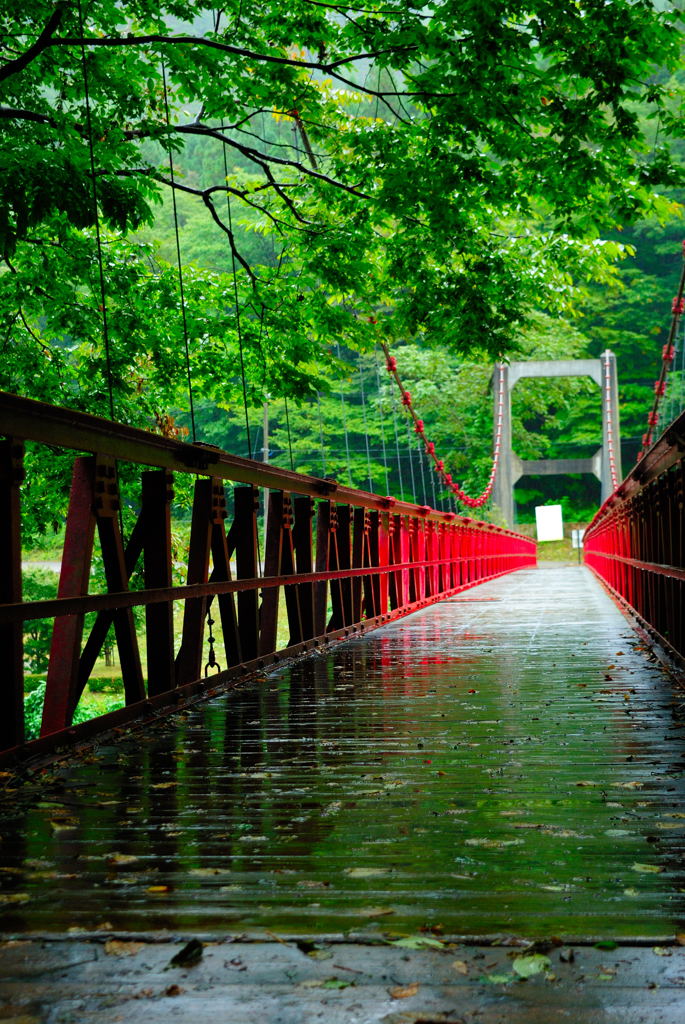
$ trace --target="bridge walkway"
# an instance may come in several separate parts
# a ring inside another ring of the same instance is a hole
[[[216,1020],[219,1006],[234,1024],[258,1018],[279,1024],[325,1017],[331,1021],[529,1021],[584,1020],[676,1024],[685,1009],[685,962],[678,943],[685,929],[685,697],[585,567],[544,565],[475,588],[329,651],[268,674],[254,687],[217,695],[156,724],[125,733],[21,779],[3,776],[0,975],[0,1019],[109,1021]],[[504,936],[508,942],[544,941],[545,970],[523,984],[514,969],[525,946],[491,947]],[[181,942],[193,937],[212,942],[198,966],[161,971]]]

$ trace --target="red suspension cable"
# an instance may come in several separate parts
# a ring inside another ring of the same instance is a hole
[[[662,363],[659,377],[654,384],[654,397],[651,410],[648,416],[648,431],[643,435],[641,448],[638,454],[638,462],[652,444],[654,429],[659,424],[659,406],[662,398],[665,394],[667,377],[675,358],[675,341],[680,320],[685,310],[685,298],[683,294],[685,289],[685,240],[682,247],[684,261],[677,293],[672,303],[672,317],[668,340],[662,350]]]
[[[457,499],[470,508],[479,508],[487,502],[491,495],[499,464],[500,457],[505,383],[504,376],[504,368],[502,364],[496,364],[498,379],[498,392],[495,439],[491,473],[485,489],[476,497],[466,494],[460,486],[454,482],[452,475],[445,468],[444,460],[440,459],[435,450],[435,444],[426,438],[424,423],[414,410],[411,393],[405,389],[397,369],[397,360],[390,353],[387,345],[380,340],[380,345],[386,358],[386,368],[395,380],[400,392],[403,404],[414,422],[414,430],[423,442],[426,453],[432,458],[435,470],[442,479],[444,486],[454,494]]]

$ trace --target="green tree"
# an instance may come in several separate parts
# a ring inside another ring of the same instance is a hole
[[[604,272],[608,260],[597,235],[653,206],[653,187],[677,180],[664,132],[677,130],[677,119],[666,122],[659,148],[648,148],[633,106],[664,107],[663,88],[650,78],[655,66],[672,67],[678,59],[677,10],[656,10],[650,0],[557,4],[547,0],[435,0],[415,7],[404,0],[372,0],[364,6],[257,0],[248,6],[232,0],[218,13],[200,1],[137,0],[124,6],[108,0],[79,4],[2,1],[1,122],[11,144],[3,146],[0,234],[5,259],[12,261],[19,245],[48,245],[68,224],[92,228],[97,208],[110,229],[125,231],[150,222],[162,186],[195,196],[226,238],[250,285],[242,303],[285,333],[288,349],[305,333],[323,339],[333,331],[355,346],[365,343],[359,319],[384,303],[390,332],[428,335],[442,344],[464,350],[475,342],[493,354],[511,345],[511,330],[534,305],[560,310],[571,296],[571,277]],[[197,139],[214,144],[204,157],[210,179],[186,180],[148,156],[153,141],[170,155]],[[237,246],[236,223],[247,216],[277,239],[277,259],[254,267]],[[292,129],[286,142],[273,130],[276,117]]]

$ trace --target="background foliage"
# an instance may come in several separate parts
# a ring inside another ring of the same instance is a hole
[[[197,438],[258,455],[262,404],[270,402],[274,458],[307,470],[440,502],[381,368],[381,391],[371,353],[378,332],[391,343],[431,435],[459,482],[478,493],[488,477],[492,421],[491,369],[494,359],[598,354],[609,345],[618,355],[627,465],[639,440],[678,273],[682,135],[681,5],[637,0],[557,2],[550,0],[427,0],[369,0],[363,6],[298,0],[230,0],[218,10],[198,0],[82,0],[78,3],[0,0],[0,387],[164,432],[193,431],[188,412],[192,390]],[[585,383],[523,383],[516,388],[515,433],[518,455],[584,453],[598,443],[598,397]],[[58,461],[37,467],[35,531],[59,525],[68,489]],[[570,516],[586,517],[596,500],[592,482],[525,481],[519,492],[522,513],[561,486]]]

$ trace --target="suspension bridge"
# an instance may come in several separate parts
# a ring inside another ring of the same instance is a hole
[[[127,1021],[165,1018],[208,1020],[228,1006],[231,1020],[310,1020],[323,1011],[331,1020],[532,1021],[580,1009],[586,1021],[678,1020],[683,1007],[683,850],[685,795],[682,696],[672,682],[685,654],[682,608],[685,416],[671,424],[603,503],[585,537],[585,566],[540,565],[530,538],[453,511],[373,493],[5,393],[0,398],[0,646],[3,666],[2,763],[2,1019]],[[57,596],[22,601],[21,524],[43,456],[57,451],[71,462],[71,486]],[[386,348],[386,364],[434,474],[454,499],[478,509],[491,495],[503,444],[506,368],[496,370],[494,469],[482,495],[466,496],[441,460]],[[121,667],[125,707],[75,725],[75,713],[111,628]],[[25,736],[24,639],[33,622],[53,622],[39,739]],[[177,491],[193,495],[190,531],[181,574],[172,538]],[[610,374],[601,367],[606,435],[612,433]],[[137,509],[135,526],[123,536],[121,506]],[[93,557],[101,558],[105,586],[93,591]],[[260,530],[260,495],[267,493],[269,518]]]

